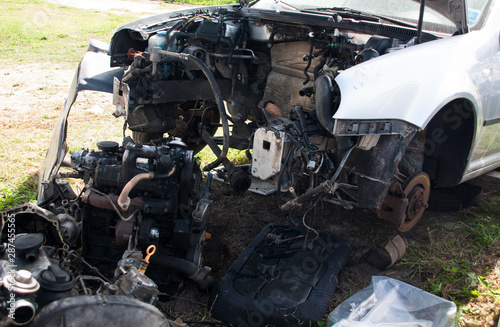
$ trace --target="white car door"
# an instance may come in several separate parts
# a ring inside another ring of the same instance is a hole
[[[500,166],[500,28],[497,22],[500,18],[500,7],[498,3],[491,3],[492,7],[486,22],[481,30],[473,33],[478,33],[479,39],[486,39],[486,43],[481,42],[483,46],[477,49],[476,55],[479,63],[471,70],[472,77],[475,82],[481,97],[479,102],[482,108],[478,108],[478,115],[476,141],[474,150],[471,155],[470,161],[464,181],[470,179],[486,171]]]

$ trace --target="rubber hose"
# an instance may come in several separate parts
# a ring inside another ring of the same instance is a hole
[[[189,276],[190,276],[199,271],[197,265],[187,260],[157,253],[151,257],[150,260],[152,264],[161,266],[167,268],[171,268],[176,270]]]
[[[183,53],[179,53],[161,50],[157,53],[189,61],[199,67],[204,74],[207,79],[212,90],[214,94],[216,103],[220,113],[222,126],[223,130],[223,145],[221,153],[215,161],[205,166],[203,170],[208,171],[216,167],[221,164],[226,157],[228,152],[229,146],[229,128],[228,119],[225,106],[224,101],[222,97],[220,89],[217,84],[215,78],[206,65],[199,59],[191,55]]]

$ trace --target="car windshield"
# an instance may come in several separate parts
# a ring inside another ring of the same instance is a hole
[[[416,25],[418,21],[420,7],[420,3],[412,0],[372,0],[368,1],[364,0],[312,0],[305,2],[302,0],[286,0],[282,1],[278,0],[260,0],[257,6],[272,9],[278,4],[285,8],[289,7],[301,9],[330,8],[347,8],[360,11],[371,14],[385,16],[412,23]],[[456,30],[454,23],[436,11],[429,8],[427,8],[424,15],[424,29],[430,31],[453,34]],[[483,13],[487,7],[488,0],[468,0],[468,9],[469,27],[473,29],[476,24],[478,24]]]

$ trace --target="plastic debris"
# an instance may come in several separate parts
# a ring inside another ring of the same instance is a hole
[[[328,327],[335,327],[443,327],[454,326],[454,319],[456,315],[456,307],[454,303],[397,280],[387,277],[373,276],[371,285],[352,296],[332,311],[328,317]]]

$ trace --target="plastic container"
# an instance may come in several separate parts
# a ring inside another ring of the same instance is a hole
[[[150,53],[152,48],[155,47],[159,47],[163,50],[165,50],[167,46],[167,44],[166,31],[160,31],[155,35],[151,36],[148,41],[148,45],[147,52]]]

